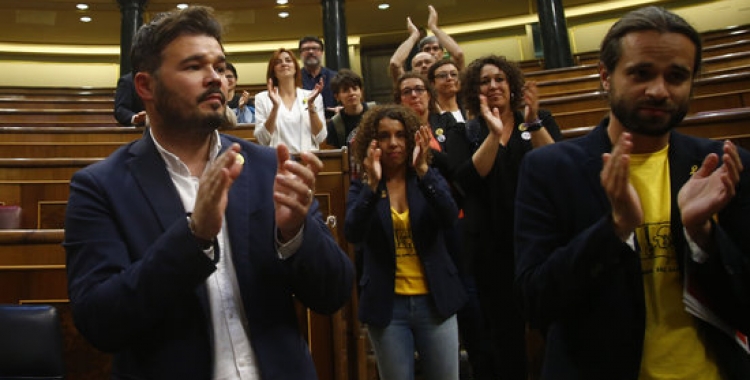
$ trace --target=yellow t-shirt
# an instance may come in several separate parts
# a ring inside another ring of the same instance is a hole
[[[427,286],[421,261],[417,253],[413,243],[408,210],[402,213],[399,213],[391,207],[391,213],[393,224],[395,243],[396,262],[395,285],[395,293],[402,295],[422,295],[428,293]]]
[[[644,213],[644,224],[638,227],[635,232],[641,258],[646,308],[646,327],[643,354],[639,380],[663,379],[698,380],[720,379],[717,367],[713,359],[707,353],[703,343],[698,336],[694,318],[686,312],[682,300],[683,285],[670,228],[671,198],[669,161],[667,156],[668,147],[653,154],[631,154],[630,179],[639,196]]]

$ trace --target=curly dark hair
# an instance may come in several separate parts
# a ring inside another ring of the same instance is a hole
[[[420,119],[412,109],[401,105],[381,105],[370,108],[363,116],[358,128],[352,150],[356,163],[361,166],[367,155],[367,150],[372,140],[377,140],[378,129],[380,121],[386,118],[399,121],[404,126],[406,141],[406,150],[409,158],[415,146],[415,134],[419,129],[421,125]],[[428,163],[431,159],[431,152],[428,152]],[[412,166],[411,159],[408,159],[408,166]]]
[[[183,10],[162,13],[155,16],[153,20],[139,28],[134,38],[130,53],[131,61],[133,68],[133,73],[141,72],[154,73],[158,70],[162,62],[162,51],[174,40],[184,35],[205,35],[213,37],[221,44],[222,28],[221,23],[214,17],[212,8],[201,6],[191,6]]]
[[[402,104],[401,97],[401,84],[404,80],[409,79],[415,78],[421,80],[428,93],[430,97],[428,104],[428,109],[429,113],[435,113],[439,112],[437,105],[437,95],[434,88],[426,78],[418,72],[414,71],[409,71],[411,72],[406,72],[399,77],[394,85],[394,102],[399,105]]]
[[[481,69],[486,65],[494,65],[504,72],[507,78],[510,91],[510,105],[514,111],[522,104],[523,96],[523,87],[525,83],[525,79],[523,73],[517,64],[507,60],[504,56],[488,55],[479,58],[470,63],[465,69],[461,78],[461,94],[466,110],[475,117],[481,115],[479,98],[480,92],[480,77]]]

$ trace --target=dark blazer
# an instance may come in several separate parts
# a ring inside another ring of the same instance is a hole
[[[118,123],[127,126],[131,126],[132,116],[145,109],[140,98],[137,93],[134,86],[133,75],[131,72],[119,78],[115,95],[114,111],[114,115]]]
[[[72,178],[65,224],[65,242],[70,300],[77,329],[97,348],[114,353],[112,377],[118,379],[209,379],[212,372],[212,331],[205,282],[217,265],[205,255],[189,230],[184,207],[147,129],[143,138],[120,148],[109,157],[78,172]],[[221,135],[221,143],[224,148],[235,142],[241,145],[246,164],[230,189],[225,217],[239,286],[248,322],[249,335],[263,379],[317,379],[306,341],[299,332],[293,300],[297,299],[318,313],[333,313],[349,298],[353,284],[353,265],[334,240],[323,222],[316,202],[311,208],[305,223],[302,247],[287,260],[279,259],[276,251],[273,194],[273,184],[277,166],[275,150],[259,146],[234,137]],[[217,252],[216,259],[220,261],[222,252]]]
[[[390,323],[393,308],[396,261],[394,235],[390,204],[385,183],[381,181],[375,193],[358,179],[351,183],[347,200],[347,211],[345,223],[345,233],[348,241],[361,247],[363,251],[363,273],[360,283],[359,318],[362,322],[382,327]],[[457,220],[458,210],[446,182],[436,169],[431,167],[420,181],[412,170],[407,177],[407,198],[409,206],[409,215],[414,245],[423,265],[429,291],[439,314],[446,319],[463,306],[467,298],[455,266],[449,254],[444,239],[444,234],[452,228]]]
[[[610,219],[611,207],[600,182],[602,154],[613,149],[606,130],[608,118],[587,136],[541,148],[528,153],[522,163],[516,205],[516,280],[521,292],[526,314],[532,323],[548,330],[542,379],[637,379],[641,362],[645,325],[645,312],[643,280],[639,255],[616,236]],[[683,135],[672,131],[668,153],[672,199],[671,232],[682,274],[687,265],[703,278],[703,287],[717,304],[720,315],[745,333],[750,332],[750,260],[750,235],[747,228],[750,223],[750,159],[747,151],[740,151],[744,167],[738,193],[719,215],[714,235],[719,250],[705,264],[698,264],[689,257],[676,199],[678,191],[711,151],[721,156],[722,143]],[[748,358],[732,340],[715,328],[699,322],[702,337],[709,351],[713,351],[726,379],[750,379]]]

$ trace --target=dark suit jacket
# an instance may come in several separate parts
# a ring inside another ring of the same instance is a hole
[[[522,163],[516,205],[516,281],[521,291],[526,313],[532,324],[547,329],[547,339],[542,378],[547,379],[637,379],[641,362],[645,323],[644,287],[639,256],[616,236],[610,219],[611,207],[600,182],[603,153],[611,151],[612,146],[607,135],[606,120],[587,136],[541,148],[528,153]],[[676,200],[677,193],[710,152],[721,154],[722,142],[686,136],[672,131],[668,153],[672,199],[671,231],[682,274],[687,264],[703,278],[703,286],[725,320],[749,333],[750,247],[750,171],[750,156],[743,150],[741,156],[745,167],[738,192],[730,204],[720,213],[714,236],[719,249],[705,264],[699,264],[690,259]],[[715,328],[699,322],[703,341],[714,354],[727,379],[748,379],[747,355],[739,353],[739,347]]]
[[[114,353],[113,379],[209,379],[212,372],[212,333],[205,281],[217,265],[205,255],[189,230],[184,207],[147,130],[144,137],[119,149],[105,160],[83,169],[73,176],[65,223],[69,295],[77,328],[96,348]],[[332,313],[342,306],[349,296],[353,285],[353,268],[349,259],[338,246],[323,222],[315,202],[305,222],[302,247],[287,260],[279,259],[276,250],[272,188],[277,166],[275,151],[229,136],[221,136],[222,146],[226,148],[233,142],[240,143],[246,164],[231,188],[225,218],[241,295],[247,316],[250,339],[263,379],[316,379],[316,374],[307,346],[298,328],[293,298],[320,313]]]
[[[145,109],[140,98],[137,93],[134,86],[133,75],[131,72],[119,78],[115,95],[114,111],[114,115],[119,124],[130,126],[133,115]]]
[[[363,274],[360,281],[359,318],[362,322],[382,327],[389,325],[392,316],[396,265],[394,234],[390,203],[384,181],[380,182],[376,193],[360,181],[356,180],[351,183],[347,201],[347,211],[345,223],[345,233],[348,241],[361,247],[363,251]],[[450,256],[444,240],[445,233],[453,227],[457,219],[458,211],[446,182],[436,169],[431,167],[420,181],[412,170],[407,177],[407,197],[413,242],[422,263],[429,291],[439,314],[445,318],[454,314],[466,301],[466,295],[454,264]]]

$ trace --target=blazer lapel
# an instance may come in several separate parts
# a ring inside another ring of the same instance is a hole
[[[130,153],[134,156],[127,164],[143,195],[150,205],[163,230],[167,229],[178,218],[185,217],[185,210],[167,170],[162,158],[158,152],[148,129],[147,129],[143,137],[130,147]]]

